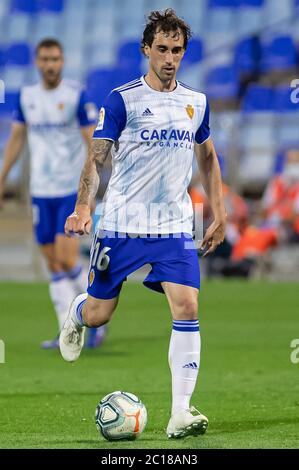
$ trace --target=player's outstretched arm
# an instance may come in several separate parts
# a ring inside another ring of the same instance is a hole
[[[200,170],[202,183],[208,198],[214,215],[214,220],[207,230],[201,245],[201,250],[206,250],[205,255],[209,254],[215,250],[219,244],[223,242],[225,235],[226,217],[226,213],[223,199],[221,174],[218,160],[216,152],[211,138],[208,138],[203,144],[195,144],[195,152]]]
[[[10,170],[13,166],[17,160],[24,145],[26,137],[26,125],[19,122],[15,122],[12,126],[11,133],[6,145],[4,152],[3,165],[0,174],[0,208],[2,207],[3,201],[2,203],[5,182]]]
[[[88,149],[88,154],[80,179],[78,195],[75,210],[67,219],[65,225],[65,233],[69,236],[75,233],[81,235],[90,233],[92,224],[91,211],[91,206],[97,192],[99,186],[101,169],[111,149],[113,142],[109,140],[101,139],[93,139]]]

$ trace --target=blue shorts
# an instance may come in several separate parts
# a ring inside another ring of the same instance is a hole
[[[62,197],[46,198],[32,197],[33,225],[36,239],[39,244],[49,244],[54,243],[57,234],[64,234],[64,227],[66,219],[74,210],[75,208],[77,193]]]
[[[122,283],[126,280],[129,275],[144,265],[149,263],[152,269],[143,282],[145,286],[160,293],[164,293],[161,281],[167,281],[185,285],[200,289],[200,273],[197,252],[194,246],[191,235],[185,234],[171,234],[166,237],[158,236],[138,236],[133,238],[126,234],[114,233],[114,238],[107,236],[108,232],[103,232],[95,236],[91,251],[89,275],[87,292],[93,297],[101,299],[110,299],[118,296],[122,287]]]

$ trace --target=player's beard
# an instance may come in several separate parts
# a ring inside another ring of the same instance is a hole
[[[43,79],[46,84],[49,88],[53,88],[57,86],[59,83],[61,79],[61,72],[55,72],[51,70],[43,74]]]

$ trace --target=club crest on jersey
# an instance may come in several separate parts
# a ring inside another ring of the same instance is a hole
[[[58,108],[61,112],[64,108],[64,102],[63,104],[62,102],[58,104]]]
[[[95,130],[102,130],[104,125],[105,115],[105,109],[103,106],[100,110],[99,115],[99,119],[98,124]]]
[[[90,273],[89,274],[89,286],[91,286],[92,285],[94,281],[95,275],[94,269],[91,269]]]
[[[192,105],[188,104],[185,109],[186,109],[186,111],[190,119],[192,119],[194,115],[194,107]]]

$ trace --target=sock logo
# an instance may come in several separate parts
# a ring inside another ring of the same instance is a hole
[[[198,369],[198,366],[196,362],[191,362],[193,363],[188,363],[183,366],[183,368],[194,369]]]

